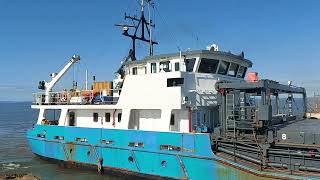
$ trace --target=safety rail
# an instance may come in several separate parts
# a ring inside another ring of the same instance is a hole
[[[87,90],[71,92],[70,91],[50,92],[49,95],[49,102],[46,102],[46,95],[44,92],[38,93],[33,93],[33,100],[32,104],[35,105],[79,105],[100,104],[116,104],[118,101],[119,97],[112,96],[112,92],[119,92],[122,90],[120,89],[111,89],[107,90],[99,90],[101,91],[93,90]]]

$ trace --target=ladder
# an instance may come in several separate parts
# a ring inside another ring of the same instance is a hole
[[[237,114],[235,108],[235,98],[234,94],[227,94],[226,97],[226,130],[227,134],[233,134],[234,139],[236,135],[236,118]]]

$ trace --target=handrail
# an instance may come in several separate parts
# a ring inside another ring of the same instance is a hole
[[[48,95],[49,102],[45,101],[47,96],[45,92],[35,93],[33,93],[33,100],[32,104],[35,105],[75,105],[79,104],[83,105],[94,104],[115,104],[118,102],[119,96],[113,96],[113,92],[122,90],[120,89],[109,89],[107,90],[86,90],[70,92],[71,91],[50,92]]]

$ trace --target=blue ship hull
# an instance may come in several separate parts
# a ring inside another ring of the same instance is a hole
[[[215,156],[211,150],[210,138],[208,134],[193,133],[155,132],[149,131],[105,129],[56,126],[36,125],[34,128],[29,130],[27,134],[29,144],[34,154],[47,158],[54,159],[63,162],[77,163],[92,166],[102,170],[119,170],[123,172],[137,174],[179,179],[244,179],[259,177],[295,178],[302,179],[299,177],[257,171],[228,161]],[[223,164],[229,164],[229,167]],[[238,169],[232,168],[237,167]]]

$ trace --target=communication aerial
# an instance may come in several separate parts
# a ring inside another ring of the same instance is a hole
[[[139,19],[137,16],[131,16],[126,14],[128,13],[125,13],[125,20],[130,19],[128,20],[132,20],[132,24],[116,24],[116,26],[122,27],[123,33],[122,32],[123,35],[131,38],[132,42],[132,47],[129,51],[128,55],[125,61],[127,61],[130,59],[133,61],[137,60],[136,59],[136,40],[138,40],[149,43],[149,55],[152,56],[153,54],[153,46],[154,44],[158,44],[158,42],[152,40],[152,28],[155,28],[155,24],[152,21],[150,17],[150,11],[149,12],[149,17],[148,22],[146,19],[144,15],[144,11],[145,1],[148,5],[150,10],[150,7],[154,5],[153,4],[152,0],[145,0],[141,0],[140,7],[141,5],[141,15]],[[130,28],[133,28],[134,31],[133,34],[130,34],[129,31]],[[145,37],[146,33],[149,36]],[[140,35],[138,35],[138,32],[140,32]]]

